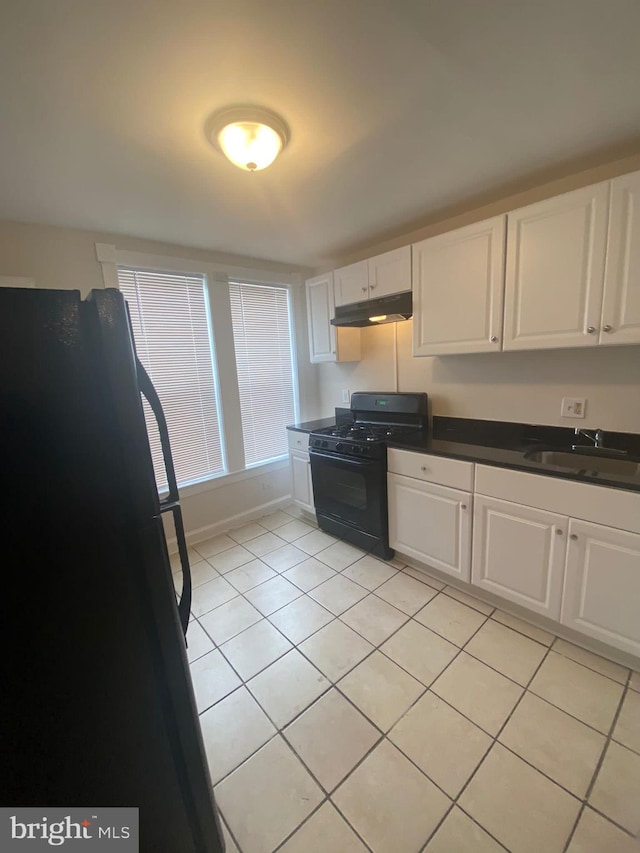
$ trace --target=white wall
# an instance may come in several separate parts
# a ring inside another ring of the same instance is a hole
[[[640,346],[604,347],[596,349],[564,350],[414,358],[411,354],[412,321],[363,329],[363,361],[352,365],[320,364],[322,404],[325,414],[331,414],[340,401],[343,387],[353,391],[395,391],[395,332],[398,340],[398,391],[426,391],[430,397],[432,414],[436,415],[590,428],[640,433]],[[563,419],[559,415],[562,396],[583,397],[587,399],[586,418],[579,421]]]
[[[79,289],[84,296],[92,289],[103,288],[103,270],[96,257],[95,242],[115,245],[117,249],[208,263],[223,263],[233,267],[250,268],[272,273],[309,273],[301,268],[258,259],[236,256],[111,234],[5,221],[0,221],[0,275],[35,278],[36,288]],[[208,491],[188,488],[181,501],[187,533],[201,538],[218,532],[230,524],[238,524],[272,508],[287,500],[290,492],[289,468],[286,464],[278,469],[238,479],[231,478],[232,482],[216,481]],[[304,286],[292,287],[299,374],[301,421],[319,417],[319,399],[315,366],[309,365]]]
[[[411,345],[412,321],[362,329],[363,357],[359,364],[319,364],[319,388],[322,413],[329,416],[341,402],[343,389],[379,391],[426,391],[430,396],[434,415],[565,425],[640,433],[640,346],[530,352],[492,353],[477,355],[413,358]],[[335,260],[335,266],[358,260],[450,230],[576,188],[640,169],[640,155],[555,180],[439,221],[431,221],[409,233]],[[580,421],[562,419],[559,415],[562,396],[577,396],[587,398],[586,418]]]

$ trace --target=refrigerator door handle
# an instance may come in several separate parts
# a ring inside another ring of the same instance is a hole
[[[139,388],[141,393],[146,399],[156,419],[159,433],[168,486],[168,497],[160,502],[161,512],[171,511],[173,517],[183,578],[182,592],[178,606],[180,621],[183,633],[186,639],[192,596],[192,583],[178,490],[171,450],[167,424],[160,400],[151,380],[140,360],[136,356],[136,368]]]

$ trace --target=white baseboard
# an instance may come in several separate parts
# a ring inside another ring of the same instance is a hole
[[[264,515],[275,511],[289,505],[292,501],[292,495],[289,494],[252,508],[246,511],[191,531],[184,531],[188,546],[203,541],[259,518]],[[175,537],[167,538],[167,546],[170,555],[177,553],[177,541]]]

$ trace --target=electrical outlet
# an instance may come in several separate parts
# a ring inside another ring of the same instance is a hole
[[[342,389],[342,403],[348,405],[350,404],[350,393],[349,389]]]
[[[578,418],[582,419],[585,417],[586,403],[586,398],[572,398],[562,397],[561,416],[567,418]]]

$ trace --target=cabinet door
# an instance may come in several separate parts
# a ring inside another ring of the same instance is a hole
[[[295,503],[310,512],[314,512],[314,503],[311,476],[309,454],[301,451],[290,451],[290,457],[293,499]]]
[[[598,344],[603,289],[609,194],[609,182],[604,182],[534,204],[508,214],[504,344],[505,350],[593,346]]]
[[[464,581],[469,581],[471,528],[471,494],[395,474],[388,474],[389,533],[390,545],[402,553]]]
[[[335,298],[335,305],[344,305],[362,301],[368,299],[368,272],[367,261],[362,261],[341,268],[334,271]]]
[[[333,282],[333,273],[328,273],[306,281],[307,311],[310,357],[312,363],[335,361],[336,342],[335,329],[330,322],[334,315]]]
[[[411,278],[411,246],[406,246],[384,253],[368,260],[369,299],[375,299],[384,296],[411,290],[412,285]]]
[[[561,621],[565,625],[634,655],[640,655],[640,535],[604,526],[571,519],[569,530],[569,539]]]
[[[606,269],[600,340],[600,344],[629,344],[640,343],[640,171],[614,179],[611,183],[611,202]]]
[[[414,356],[497,351],[501,349],[504,278],[504,256],[506,217],[503,215],[425,240],[413,246],[413,291],[414,307],[413,330],[414,337],[413,352]]]
[[[563,516],[492,498],[476,495],[474,507],[474,526],[472,572],[472,583],[514,602],[555,620],[559,619],[560,614],[568,519]]]

